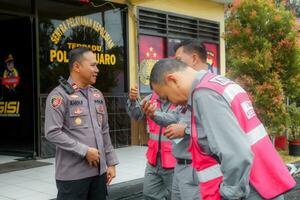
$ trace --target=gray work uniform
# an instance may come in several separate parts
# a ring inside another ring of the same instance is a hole
[[[177,163],[174,172],[172,190],[172,200],[199,200],[200,198],[199,182],[196,171],[191,165],[190,163],[182,164],[184,163]],[[191,155],[188,150],[190,145],[190,122],[191,114],[189,110],[184,111],[186,112],[181,112],[177,114],[180,118],[178,123],[186,124],[188,126],[185,130],[185,135],[182,140],[178,143],[173,143],[172,148],[173,155],[178,161],[179,159],[184,160],[191,161]]]
[[[217,158],[220,163],[223,176],[223,181],[220,187],[220,193],[224,199],[237,199],[244,198],[248,200],[254,200],[263,199],[251,185],[249,181],[250,170],[253,162],[253,156],[250,145],[245,135],[232,111],[230,106],[227,102],[221,95],[214,91],[209,89],[203,89],[195,91],[193,97],[193,102],[191,99],[191,93],[205,74],[207,71],[199,71],[192,85],[192,88],[189,95],[188,106],[190,109],[193,104],[194,117],[195,116],[198,135],[198,142],[203,151],[210,155],[212,155]],[[274,199],[283,199],[282,195]],[[276,183],[274,180],[274,188]]]
[[[143,195],[146,200],[156,200],[171,199],[172,182],[174,170],[172,169],[166,169],[161,166],[161,159],[158,153],[157,159],[157,163],[155,167],[147,163],[145,171],[144,183],[143,188]],[[140,106],[141,102],[139,101],[133,101],[127,100],[127,112],[130,117],[136,120],[141,120],[146,118]],[[165,124],[169,124],[174,123],[179,120],[175,114],[170,114],[168,118],[160,113],[168,112],[171,113],[175,111],[173,110],[168,110],[170,103],[161,102],[161,112],[155,112],[156,116],[162,120]],[[151,98],[151,94],[147,96],[142,100],[148,100]],[[149,131],[147,125],[147,133]]]
[[[172,200],[196,200],[200,199],[199,182],[195,168],[192,168],[190,163],[181,163],[177,162],[174,171],[172,187]],[[169,125],[170,121],[165,119],[171,119],[175,120],[177,118],[178,121],[176,123],[186,124],[188,126],[185,130],[185,136],[178,142],[172,142],[172,153],[174,157],[178,160],[191,161],[191,155],[189,151],[188,151],[190,143],[190,122],[191,114],[189,110],[181,107],[176,107],[178,108],[171,113],[160,113],[160,115],[156,115],[153,120],[158,124],[165,126]],[[170,116],[174,114],[176,116]]]
[[[99,175],[106,173],[107,166],[112,166],[118,164],[118,160],[111,143],[109,132],[108,117],[105,102],[102,93],[97,89],[91,86],[90,86],[84,91],[80,89],[75,90],[75,94],[67,94],[65,90],[59,85],[49,94],[46,102],[45,119],[45,133],[46,139],[56,145],[55,176],[56,180],[61,180],[65,181],[72,180],[77,180]],[[95,148],[100,152],[100,167],[90,167],[85,157],[89,146]],[[73,81],[69,78],[68,82],[72,85]]]

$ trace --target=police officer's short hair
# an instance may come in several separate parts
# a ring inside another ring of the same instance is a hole
[[[155,64],[152,69],[150,76],[150,84],[152,88],[152,84],[163,84],[165,83],[164,80],[165,75],[168,74],[179,71],[183,71],[188,67],[186,63],[183,62],[176,59],[162,59],[155,63]]]
[[[92,52],[93,51],[89,48],[85,47],[77,47],[79,48],[75,48],[70,51],[68,55],[69,65],[70,70],[72,68],[75,61],[80,61],[84,53],[88,52]]]
[[[174,51],[176,52],[178,48],[183,47],[183,51],[187,53],[196,53],[198,55],[202,62],[206,63],[207,59],[207,52],[205,46],[204,46],[202,41],[198,39],[187,39],[176,45],[175,44]]]

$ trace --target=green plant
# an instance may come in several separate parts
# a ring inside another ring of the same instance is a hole
[[[289,120],[289,125],[290,129],[289,140],[295,140],[300,139],[300,107],[297,106],[296,103],[293,103],[288,106]]]
[[[259,117],[267,128],[269,133],[273,135],[280,134],[287,128],[289,115],[285,101],[286,97],[294,98],[300,95],[300,53],[297,41],[297,32],[295,28],[295,19],[292,13],[282,5],[277,7],[273,0],[239,0],[230,9],[228,17],[226,20],[224,38],[226,42],[226,57],[227,75],[235,80],[245,88],[253,102],[256,111]]]

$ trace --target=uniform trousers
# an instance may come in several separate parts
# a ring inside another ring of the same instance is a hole
[[[179,164],[177,163],[176,167],[175,167],[173,180],[172,189],[172,200],[199,200],[200,198],[199,183],[197,175],[196,170],[192,168],[190,164]]]
[[[144,181],[143,188],[143,195],[145,200],[170,200],[171,198],[172,181],[173,177],[174,169],[168,169],[162,168],[160,160],[160,158],[158,155],[157,161],[157,165],[153,166],[148,163],[147,163],[145,171]]]
[[[106,178],[106,174],[102,174],[104,175],[98,176],[90,177],[82,179],[68,181],[56,180],[57,190],[58,188],[57,200],[106,200],[107,193]]]

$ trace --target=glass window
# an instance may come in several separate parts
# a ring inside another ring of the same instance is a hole
[[[41,93],[49,93],[52,89],[58,85],[57,81],[60,75],[68,78],[69,73],[68,60],[68,52],[72,49],[79,46],[86,46],[91,48],[96,55],[98,63],[98,67],[100,71],[98,77],[97,82],[94,86],[99,89],[104,93],[121,93],[125,92],[127,81],[127,77],[125,53],[125,40],[126,20],[125,13],[115,7],[106,7],[102,9],[94,10],[91,14],[92,7],[89,11],[85,6],[74,6],[74,8],[69,5],[65,5],[66,9],[67,14],[55,13],[48,13],[41,8],[41,16],[39,20],[40,61],[41,89]],[[49,1],[49,6],[55,8],[52,2]],[[65,10],[61,6],[60,11]],[[67,10],[73,8],[73,12]]]

